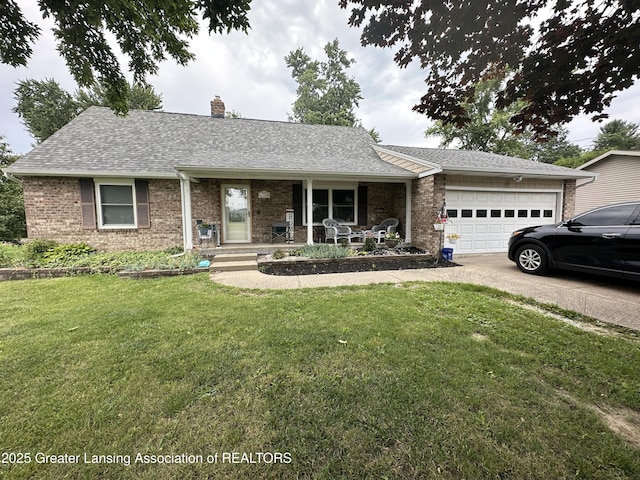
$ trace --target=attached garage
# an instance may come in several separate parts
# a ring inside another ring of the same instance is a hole
[[[455,247],[456,253],[473,253],[506,252],[511,233],[519,228],[533,225],[554,223],[559,215],[559,193],[527,191],[501,191],[463,190],[454,188],[446,189],[446,208],[450,220],[445,229],[445,234],[456,233],[461,236]]]
[[[456,254],[469,253],[494,253],[507,251],[509,239],[513,231],[523,227],[555,223],[574,214],[575,185],[577,179],[592,180],[593,174],[586,172],[528,160],[485,152],[459,150],[393,146],[374,146],[384,160],[415,172],[419,176],[434,175],[438,178],[434,185],[434,198],[444,203],[450,221],[445,227],[445,235],[456,233],[461,236],[454,244],[445,238],[442,247],[453,247]],[[433,220],[441,206],[437,205],[433,212],[428,212]]]

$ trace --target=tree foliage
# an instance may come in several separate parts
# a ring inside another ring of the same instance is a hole
[[[47,79],[43,81],[28,79],[17,82],[17,86],[13,94],[17,102],[13,111],[19,115],[28,131],[39,142],[46,139],[80,113],[80,106],[73,96],[67,92],[53,79]]]
[[[111,106],[104,86],[96,84],[90,89],[79,89],[73,95],[64,90],[54,79],[47,79],[43,81],[28,79],[18,82],[14,94],[16,105],[13,109],[21,118],[30,134],[39,142],[43,141],[54,133],[80,113],[91,106]],[[162,108],[161,96],[149,85],[133,85],[125,84],[127,95],[127,103],[128,109],[137,109],[154,110]]]
[[[603,2],[592,0],[491,0],[484,2],[466,0],[457,2],[356,0],[339,0],[343,8],[351,7],[350,26],[364,26],[361,37],[362,44],[383,47],[396,47],[395,62],[403,68],[416,58],[426,73],[427,92],[413,109],[436,120],[460,126],[471,122],[463,105],[474,100],[477,83],[488,78],[508,79],[498,96],[498,108],[505,108],[524,100],[525,107],[509,119],[520,133],[529,128],[537,139],[544,140],[555,133],[553,126],[567,122],[580,113],[597,114],[594,119],[603,118],[602,110],[609,105],[616,93],[631,86],[640,73],[640,4],[637,0],[614,0]]]
[[[327,57],[326,61],[313,60],[300,48],[290,52],[285,58],[286,66],[292,69],[291,75],[298,84],[297,97],[293,105],[293,112],[290,116],[290,120],[304,123],[333,125],[354,126],[359,123],[354,110],[362,99],[360,85],[352,78],[347,75],[346,70],[356,61],[347,57],[347,52],[341,49],[337,39],[326,44],[324,48]]]
[[[26,236],[26,226],[25,215],[21,185],[11,181],[4,177],[2,169],[12,164],[19,157],[12,153],[8,145],[0,135],[0,241],[14,241]]]
[[[162,109],[162,96],[155,92],[154,88],[150,85],[134,84],[127,84],[127,105],[128,109],[147,110],[158,110]],[[107,90],[104,85],[96,84],[89,89],[78,89],[74,96],[82,111],[92,106],[100,106],[111,107],[107,94]]]
[[[110,0],[106,1],[88,0],[81,2],[63,2],[55,0],[37,0],[44,18],[52,18],[55,25],[53,31],[58,44],[58,48],[76,82],[82,87],[89,87],[96,83],[104,85],[106,102],[117,112],[123,114],[127,112],[127,83],[116,55],[107,38],[114,38],[119,48],[129,59],[128,69],[133,73],[134,83],[144,84],[148,75],[157,73],[159,64],[169,57],[183,66],[195,57],[189,50],[188,40],[198,33],[198,16],[209,21],[208,31],[218,33],[240,30],[247,31],[249,24],[247,16],[252,0],[179,0],[170,2],[161,0]],[[13,66],[25,65],[32,54],[32,47],[41,31],[39,26],[25,18],[16,0],[7,0],[0,3],[0,62]]]
[[[615,119],[603,125],[594,141],[594,150],[640,150],[640,140],[639,125],[631,122],[627,122],[619,119]]]
[[[475,150],[513,156],[548,163],[553,163],[562,157],[581,154],[580,148],[567,140],[568,132],[563,128],[556,129],[555,137],[539,145],[533,139],[533,134],[529,128],[522,132],[518,133],[515,126],[510,122],[510,118],[518,113],[525,106],[524,102],[517,102],[505,108],[498,108],[495,104],[503,83],[498,78],[479,82],[476,86],[473,102],[463,102],[462,107],[469,121],[464,125],[458,126],[439,120],[425,132],[426,137],[437,136],[441,138],[441,147],[445,148],[454,146],[467,150]]]

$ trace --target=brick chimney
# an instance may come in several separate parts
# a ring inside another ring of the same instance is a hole
[[[215,96],[214,100],[210,102],[211,108],[211,118],[225,118],[225,103],[221,100],[219,96]]]

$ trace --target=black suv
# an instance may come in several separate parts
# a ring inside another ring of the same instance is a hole
[[[509,242],[508,256],[524,273],[541,274],[551,269],[566,269],[640,280],[640,201],[631,201],[593,209],[558,224],[529,227],[513,232]]]

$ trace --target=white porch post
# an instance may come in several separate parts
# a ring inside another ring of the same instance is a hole
[[[314,243],[313,236],[313,183],[312,179],[307,179],[306,182],[307,193],[306,200],[306,208],[307,230],[307,244],[311,245]]]
[[[405,218],[405,242],[410,244],[411,240],[412,213],[411,203],[412,199],[412,181],[408,179],[405,183],[406,209]]]
[[[192,216],[191,201],[190,177],[186,174],[179,172],[181,192],[182,220],[183,230],[183,242],[184,250],[188,251],[192,250],[193,246]]]

